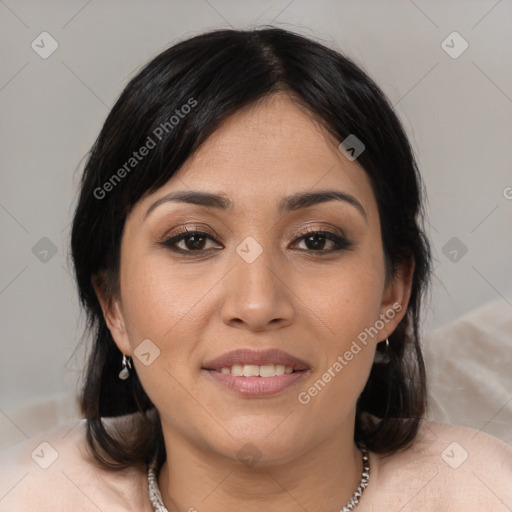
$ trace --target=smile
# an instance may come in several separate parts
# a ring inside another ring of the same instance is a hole
[[[274,395],[283,391],[293,385],[307,373],[310,368],[308,363],[297,357],[276,348],[270,348],[262,350],[246,349],[241,348],[223,354],[212,360],[205,362],[202,367],[213,380],[215,384],[219,385],[224,389],[246,397],[260,397]]]
[[[242,376],[247,377],[273,377],[293,373],[293,368],[288,366],[282,365],[267,364],[263,365],[245,364],[235,364],[231,367],[225,366],[220,369],[220,373],[233,375],[238,377]]]

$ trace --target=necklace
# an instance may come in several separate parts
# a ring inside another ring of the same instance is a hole
[[[360,498],[365,488],[368,486],[370,474],[370,470],[368,450],[364,447],[361,447],[363,464],[363,469],[359,486],[347,503],[339,512],[351,512],[358,504]],[[168,512],[163,502],[157,481],[157,475],[156,460],[155,458],[148,468],[148,478],[149,494],[154,512]]]

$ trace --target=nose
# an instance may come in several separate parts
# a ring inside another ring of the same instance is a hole
[[[223,281],[223,302],[221,311],[222,321],[228,326],[255,331],[261,331],[277,329],[290,325],[293,321],[295,313],[294,302],[294,295],[283,269],[276,263],[276,257],[273,262],[271,252],[265,249],[255,261],[248,263],[234,253],[233,269]]]

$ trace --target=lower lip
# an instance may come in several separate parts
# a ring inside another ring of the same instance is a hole
[[[290,373],[272,377],[241,377],[223,373],[213,370],[205,370],[216,382],[237,393],[249,397],[257,397],[268,396],[276,394],[295,384],[298,380],[302,378],[306,372],[305,370]]]

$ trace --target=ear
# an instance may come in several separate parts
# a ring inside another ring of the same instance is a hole
[[[109,278],[102,272],[92,277],[91,281],[101,307],[106,324],[117,346],[122,353],[127,355],[131,355],[131,348],[125,324],[125,319],[123,313],[120,299],[113,296]]]
[[[415,264],[412,258],[400,263],[396,269],[394,275],[389,278],[385,286],[382,299],[380,315],[380,319],[384,321],[385,325],[379,334],[382,341],[386,339],[395,329],[405,315],[410,297]]]

